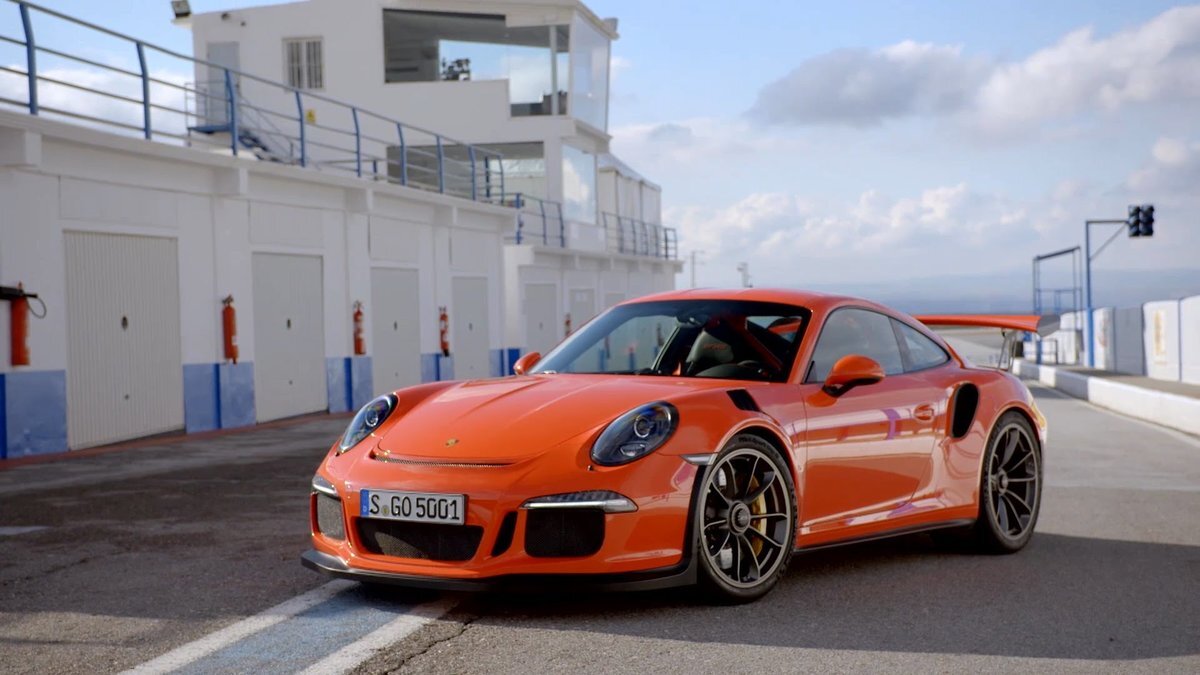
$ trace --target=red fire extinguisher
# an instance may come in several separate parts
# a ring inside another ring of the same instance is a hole
[[[239,352],[237,342],[236,313],[233,303],[233,296],[229,295],[221,301],[223,305],[222,314],[222,324],[224,355],[225,359],[230,361],[234,364],[237,363]]]
[[[570,313],[566,313],[564,321],[564,337],[570,337],[572,330],[572,323]]]
[[[439,345],[443,356],[448,357],[450,354],[450,347],[448,337],[449,326],[448,321],[447,307],[442,305],[439,309]]]
[[[43,318],[45,314],[45,305],[36,294],[28,293],[24,290],[22,283],[18,283],[17,287],[0,287],[0,300],[6,300],[10,302],[10,332],[11,354],[10,362],[12,366],[28,366],[31,362],[30,351],[28,345],[28,318],[31,314],[36,318]],[[42,308],[41,314],[33,314],[30,309],[29,302],[30,298],[37,300]]]
[[[366,354],[365,343],[363,328],[363,305],[361,301],[354,302],[353,325],[353,345],[354,355],[359,356]]]

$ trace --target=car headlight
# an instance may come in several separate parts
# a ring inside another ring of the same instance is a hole
[[[386,394],[378,397],[367,404],[356,414],[343,435],[339,445],[339,455],[345,452],[356,445],[376,430],[390,415],[396,407],[397,399],[394,394]]]
[[[647,455],[665,443],[677,427],[679,418],[677,409],[667,402],[655,402],[637,408],[621,415],[605,429],[592,447],[591,458],[595,463],[605,466],[615,466],[628,463]]]

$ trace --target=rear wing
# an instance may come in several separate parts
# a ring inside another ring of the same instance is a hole
[[[1023,333],[1033,333],[1041,337],[1046,337],[1059,329],[1059,317],[1055,315],[925,315],[914,317],[928,326],[951,326],[992,328],[999,329],[1003,335],[1003,344],[997,366],[1004,371],[1011,368],[1013,357],[1017,350],[1018,337]]]
[[[1041,337],[1046,337],[1059,329],[1059,315],[919,315],[915,318],[928,326],[957,326],[988,327],[1011,331],[1022,331],[1036,334]]]

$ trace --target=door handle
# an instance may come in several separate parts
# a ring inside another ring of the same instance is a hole
[[[923,404],[914,408],[913,415],[916,420],[928,422],[933,420],[935,416],[935,412],[934,407],[930,404]]]

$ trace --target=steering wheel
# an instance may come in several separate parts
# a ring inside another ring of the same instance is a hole
[[[738,366],[752,370],[765,379],[769,380],[777,378],[781,373],[776,369],[757,360],[749,359],[738,362]]]

